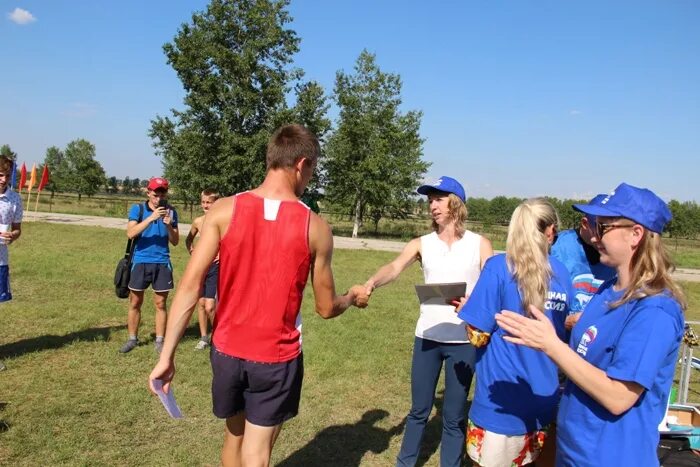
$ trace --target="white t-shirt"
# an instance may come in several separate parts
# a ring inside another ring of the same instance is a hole
[[[465,293],[471,293],[479,277],[481,260],[480,255],[481,236],[470,231],[465,231],[463,237],[449,246],[439,238],[436,232],[421,237],[421,260],[425,283],[467,282]],[[415,335],[421,338],[444,343],[463,343],[468,342],[464,322],[457,317],[454,306],[445,304],[444,299],[434,299],[420,305],[420,314],[416,328]]]
[[[0,193],[0,224],[7,225],[10,230],[12,224],[22,223],[23,213],[22,201],[18,193],[7,187],[4,193]],[[9,261],[7,244],[0,243],[0,265],[8,265]]]

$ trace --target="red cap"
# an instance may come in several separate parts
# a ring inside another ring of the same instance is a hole
[[[169,182],[165,178],[157,177],[152,177],[149,181],[147,188],[149,190],[154,190],[161,189],[168,190],[169,186]]]

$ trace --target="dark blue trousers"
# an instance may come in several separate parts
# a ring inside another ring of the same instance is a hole
[[[407,418],[406,426],[400,451],[397,458],[397,467],[415,466],[418,457],[425,427],[434,403],[436,388],[443,363],[445,367],[445,387],[442,411],[443,426],[440,453],[440,467],[460,467],[465,445],[466,406],[468,394],[474,372],[475,350],[471,344],[446,344],[416,337],[414,345],[411,378],[412,406]]]

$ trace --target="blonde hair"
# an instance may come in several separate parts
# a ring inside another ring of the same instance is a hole
[[[645,229],[643,236],[632,257],[630,265],[630,284],[621,298],[617,301],[610,304],[610,308],[616,308],[632,300],[636,300],[646,297],[661,294],[668,292],[679,304],[683,310],[687,310],[687,301],[681,288],[676,284],[671,275],[675,268],[665,247],[662,242],[660,235]]]
[[[559,222],[558,214],[553,206],[543,198],[532,198],[523,202],[514,210],[509,224],[506,245],[506,259],[509,271],[515,278],[520,292],[523,309],[527,312],[530,304],[542,310],[552,274],[552,270],[548,260],[549,244],[544,231],[550,226],[558,226]]]
[[[468,210],[465,203],[456,195],[452,193],[448,193],[448,216],[450,221],[454,223],[455,227],[455,233],[458,238],[461,238],[466,230],[466,222],[468,215]],[[431,224],[434,231],[437,232],[439,225],[433,220]]]

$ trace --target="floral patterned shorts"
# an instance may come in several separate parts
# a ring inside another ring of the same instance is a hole
[[[548,436],[549,426],[545,426],[542,430],[520,435],[511,436],[494,433],[476,425],[469,419],[467,430],[466,450],[471,459],[482,467],[502,467],[506,466],[517,467],[534,462],[538,457]]]

